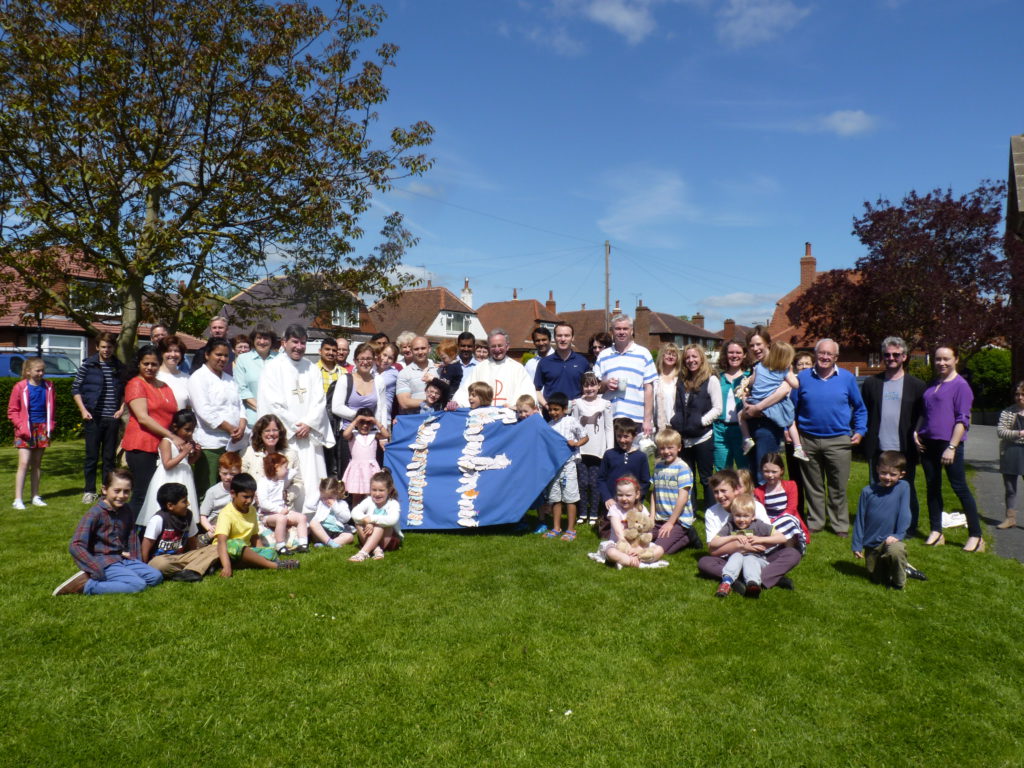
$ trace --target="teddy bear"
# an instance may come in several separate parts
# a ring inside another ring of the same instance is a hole
[[[655,554],[650,551],[653,538],[652,531],[655,525],[653,517],[650,512],[640,506],[627,511],[624,526],[623,538],[616,544],[616,548],[625,553],[636,555],[643,562],[650,562],[656,559]]]

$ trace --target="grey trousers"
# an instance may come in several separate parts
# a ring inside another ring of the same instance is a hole
[[[846,495],[852,460],[852,447],[849,435],[842,435],[835,437],[816,437],[800,432],[803,448],[809,459],[802,467],[806,497],[807,524],[812,531],[823,529],[827,520],[835,533],[849,533],[849,514]]]

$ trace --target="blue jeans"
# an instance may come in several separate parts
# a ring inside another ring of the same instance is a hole
[[[750,455],[752,463],[751,469],[756,475],[756,485],[762,485],[764,481],[761,471],[762,458],[769,453],[779,452],[784,442],[784,430],[769,418],[759,417],[747,422],[749,434],[755,442],[755,446]]]
[[[163,575],[159,571],[137,560],[131,559],[124,559],[105,567],[104,572],[105,580],[99,581],[91,578],[85,583],[84,591],[85,595],[91,595],[140,592],[149,587],[159,585],[163,580]]]
[[[924,441],[925,449],[921,456],[921,465],[926,481],[929,518],[932,531],[942,532],[941,515],[943,510],[942,487],[942,468],[941,457],[949,441],[928,439]],[[945,472],[951,488],[960,502],[967,520],[969,536],[974,537],[983,536],[976,504],[967,483],[965,470],[964,443],[957,444],[953,463],[945,467]]]

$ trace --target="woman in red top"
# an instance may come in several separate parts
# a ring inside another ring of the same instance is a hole
[[[131,413],[122,442],[126,462],[133,475],[133,489],[130,507],[136,517],[146,497],[147,491],[158,461],[158,446],[161,438],[166,437],[172,440],[180,451],[186,450],[187,444],[183,439],[170,431],[171,420],[178,409],[174,391],[170,386],[157,378],[161,363],[160,355],[155,345],[145,345],[136,352],[136,366],[128,369],[136,374],[128,381],[125,391],[125,401]]]

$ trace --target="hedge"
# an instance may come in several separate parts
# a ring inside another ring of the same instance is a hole
[[[55,431],[51,439],[58,440],[67,440],[80,438],[83,433],[83,427],[81,415],[78,408],[72,399],[71,390],[73,379],[69,378],[49,379],[54,383],[56,400]],[[13,424],[5,417],[0,424],[0,445],[12,445],[14,437]],[[12,377],[0,378],[0,395],[4,404],[8,404],[12,389],[19,379]]]

